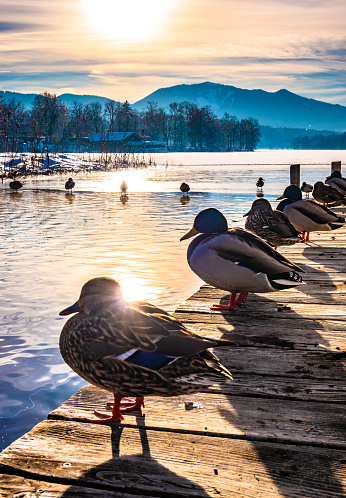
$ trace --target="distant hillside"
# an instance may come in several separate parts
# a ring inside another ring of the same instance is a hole
[[[64,103],[66,104],[67,108],[71,108],[73,101],[81,102],[84,106],[93,102],[98,102],[103,105],[111,99],[104,97],[97,96],[91,95],[78,95],[66,93],[59,96]],[[28,111],[31,107],[33,101],[37,94],[29,94],[7,91],[0,91],[0,96],[7,100],[12,100],[13,98],[18,102],[22,102],[23,105]]]
[[[274,149],[294,148],[295,141],[304,137],[312,138],[318,136],[329,136],[334,132],[329,130],[321,130],[293,128],[277,128],[266,126],[260,126],[261,137],[259,142],[257,148]],[[337,132],[338,136],[341,133]]]
[[[160,107],[168,107],[170,103],[187,101],[195,104],[200,107],[209,105],[218,116],[222,117],[225,112],[235,116],[239,119],[251,117],[257,118],[260,125],[265,125],[273,127],[302,128],[308,129],[342,131],[346,130],[346,107],[327,103],[299,96],[284,89],[273,93],[260,90],[246,90],[226,85],[207,82],[201,84],[181,85],[160,89],[132,105],[134,109],[143,110],[149,101],[156,101]]]

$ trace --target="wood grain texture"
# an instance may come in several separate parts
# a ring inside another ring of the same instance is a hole
[[[307,271],[302,275],[306,284],[295,289],[265,294],[250,295],[246,304],[234,312],[217,312],[209,310],[212,303],[226,302],[228,293],[206,285],[178,307],[174,315],[200,336],[233,340],[236,345],[215,351],[220,360],[233,372],[234,380],[222,388],[215,386],[207,392],[173,398],[147,397],[144,410],[125,414],[125,423],[102,426],[86,423],[85,417],[92,416],[94,409],[102,409],[111,395],[92,386],[86,386],[50,414],[48,420],[39,424],[0,454],[0,497],[114,497],[233,497],[342,498],[346,491],[346,412],[346,228],[332,232],[311,234],[311,243],[279,248],[280,252]]]
[[[342,488],[345,482],[344,452],[332,449],[271,443],[247,441],[220,437],[210,437],[201,435],[170,433],[139,428],[96,426],[84,423],[60,421],[47,421],[39,424],[27,435],[18,440],[3,452],[1,460],[5,472],[10,470],[28,478],[34,475],[42,481],[48,478],[60,483],[73,482],[69,489],[82,486],[88,487],[92,485],[100,489],[119,491],[123,493],[148,496],[223,496],[302,496],[326,498],[343,496]]]

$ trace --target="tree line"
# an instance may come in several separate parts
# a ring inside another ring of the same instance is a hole
[[[326,135],[319,134],[312,136],[296,137],[293,141],[293,148],[298,149],[309,149],[338,150],[346,150],[346,132],[342,133]]]
[[[46,92],[35,97],[30,110],[26,110],[21,103],[15,100],[0,100],[0,150],[17,152],[23,149],[23,145],[36,149],[42,148],[51,149],[64,138],[71,139],[87,138],[94,133],[121,132],[136,132],[145,140],[162,142],[169,150],[180,151],[190,150],[199,151],[212,151],[255,150],[260,138],[260,129],[257,119],[251,118],[238,120],[237,117],[225,113],[221,119],[216,116],[209,106],[200,107],[190,102],[172,102],[167,109],[160,108],[155,101],[149,101],[146,108],[140,112],[133,109],[128,101],[122,103],[111,100],[103,105],[96,101],[85,105],[75,100],[69,110],[61,99],[54,94]]]

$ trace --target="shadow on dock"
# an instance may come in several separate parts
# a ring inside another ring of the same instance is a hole
[[[256,451],[260,460],[266,468],[281,496],[292,497],[292,489],[304,489],[305,482],[310,489],[305,496],[312,496],[309,492],[317,479],[316,485],[317,497],[321,491],[321,483],[329,483],[325,493],[335,493],[343,497],[343,486],[341,482],[341,469],[335,466],[335,461],[328,457],[329,453],[337,451],[344,454],[345,446],[346,421],[338,425],[332,418],[321,426],[321,409],[325,406],[330,408],[330,400],[321,398],[316,406],[309,397],[310,383],[325,381],[325,389],[332,388],[333,381],[345,381],[345,368],[343,364],[346,352],[341,352],[324,337],[325,328],[318,319],[307,318],[295,312],[289,306],[281,312],[282,319],[275,319],[277,328],[273,327],[273,317],[258,314],[257,320],[259,328],[257,333],[249,328],[249,310],[252,316],[253,328],[256,323],[256,309],[278,308],[278,303],[260,296],[252,295],[247,303],[238,311],[222,314],[226,323],[234,328],[230,331],[221,326],[217,327],[223,334],[222,339],[237,341],[238,348],[225,352],[218,349],[217,354],[223,364],[229,368],[236,380],[239,373],[251,377],[257,378],[258,383],[257,396],[255,387],[252,392],[243,392],[243,399],[236,393],[227,397],[231,409],[219,408],[220,415],[227,421],[240,429]],[[249,417],[250,397],[259,399],[276,399],[276,403],[269,403],[265,406],[254,399],[250,408],[258,413],[257,425],[258,429],[257,438],[249,434],[254,414]],[[320,441],[305,440],[294,432],[297,427],[299,433],[319,431],[325,435]],[[278,382],[276,395],[261,394],[261,389],[267,380]],[[306,417],[302,417],[303,411],[298,405],[310,400]],[[279,471],[275,459],[282,459],[282,451],[285,451],[285,459]],[[295,392],[297,381],[304,384],[304,379],[307,385],[299,392]],[[279,431],[273,430],[273,437],[265,438],[271,425]],[[225,296],[220,301],[227,303],[230,296]],[[326,304],[335,301],[332,297],[329,301],[324,295]],[[268,326],[267,331],[262,320],[267,320]],[[332,435],[332,441],[326,441],[327,435]],[[344,446],[338,446],[339,441],[344,441]],[[237,355],[236,368],[233,360]],[[335,410],[339,409],[340,405],[335,404]],[[329,330],[329,336],[335,331]],[[338,319],[336,311],[334,319]],[[291,412],[287,417],[287,411]]]
[[[127,439],[129,429],[124,425],[109,425],[110,431],[112,458],[95,467],[91,468],[77,480],[75,485],[70,486],[61,497],[68,498],[79,496],[80,492],[89,486],[97,484],[97,489],[102,492],[102,496],[117,496],[121,491],[121,496],[135,496],[141,491],[140,496],[156,497],[169,496],[185,497],[196,496],[203,498],[212,496],[194,482],[176,474],[156,461],[151,455],[148,433],[142,417],[136,416],[137,428],[131,431],[138,431],[142,452],[121,456],[122,439]],[[137,446],[132,439],[131,447],[134,452]]]

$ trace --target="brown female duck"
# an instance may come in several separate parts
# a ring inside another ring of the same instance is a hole
[[[191,332],[179,321],[161,309],[145,302],[127,303],[122,297],[120,285],[113,279],[105,277],[90,279],[83,287],[78,301],[72,306],[61,311],[60,315],[76,314],[67,321],[63,328],[60,338],[60,351],[65,362],[79,375],[87,381],[114,394],[114,401],[112,415],[96,412],[100,419],[86,419],[91,422],[106,423],[124,420],[121,411],[128,411],[144,406],[143,400],[145,395],[172,396],[197,392],[205,389],[209,386],[229,382],[232,378],[231,374],[207,348],[235,344],[230,342],[203,338]],[[121,399],[126,396],[133,396],[135,400],[126,400],[121,404]]]

